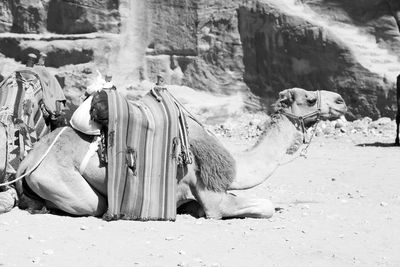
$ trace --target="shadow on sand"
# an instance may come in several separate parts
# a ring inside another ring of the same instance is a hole
[[[355,146],[362,147],[398,147],[400,146],[393,144],[395,143],[385,143],[379,142],[375,142],[373,143],[366,143],[358,144]]]

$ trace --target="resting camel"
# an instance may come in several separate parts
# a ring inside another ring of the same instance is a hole
[[[62,106],[65,102],[65,98],[61,88],[54,76],[49,73],[45,67],[41,66],[33,66],[35,67],[23,68],[15,71],[0,83],[0,172],[0,184],[14,176],[21,160],[36,141],[56,127],[62,111]],[[0,194],[0,211],[10,209],[12,205],[2,206],[3,198],[10,199],[10,194]],[[7,186],[0,186],[0,191],[5,191],[12,192],[13,190]]]
[[[237,196],[227,191],[251,188],[264,182],[274,171],[279,165],[281,159],[294,144],[302,143],[305,129],[313,125],[319,120],[331,120],[339,118],[347,109],[344,101],[339,94],[327,91],[308,91],[298,88],[281,91],[279,100],[275,104],[277,111],[267,123],[266,129],[257,143],[252,149],[233,156],[223,147],[216,137],[209,133],[198,123],[192,119],[188,119],[190,149],[194,157],[194,162],[178,170],[177,181],[177,207],[183,207],[189,202],[194,203],[197,215],[215,219],[238,217],[270,218],[276,210],[270,200],[264,199],[251,199]],[[25,179],[27,183],[17,183],[17,190],[19,194],[19,207],[24,208],[43,208],[58,209],[73,215],[80,215],[101,216],[107,209],[107,188],[106,167],[100,167],[98,156],[94,153],[83,173],[79,172],[80,165],[94,137],[86,135],[67,127],[61,134],[62,129],[58,129],[41,139],[35,147],[21,163],[16,176],[20,176],[33,167],[59,134],[58,139],[43,161]],[[37,194],[43,200],[28,201],[24,190],[30,190]]]

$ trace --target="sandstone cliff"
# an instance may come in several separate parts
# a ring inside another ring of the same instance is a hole
[[[0,2],[0,73],[6,75],[16,67],[24,63],[27,53],[43,51],[49,54],[46,63],[57,76],[64,87],[67,95],[75,104],[82,91],[98,69],[103,72],[111,72],[119,89],[126,88],[142,80],[154,81],[157,74],[162,74],[168,83],[187,86],[199,90],[228,95],[242,94],[248,97],[247,103],[258,103],[258,97],[268,106],[280,90],[295,86],[313,90],[321,89],[339,91],[350,105],[349,119],[361,116],[393,116],[395,110],[394,81],[400,70],[400,33],[395,18],[399,18],[400,7],[396,0],[261,0],[257,1],[229,0],[152,0],[148,1],[130,0],[5,0]]]

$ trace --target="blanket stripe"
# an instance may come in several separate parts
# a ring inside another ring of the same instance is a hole
[[[31,71],[22,71],[15,71],[0,84],[0,121],[5,124],[8,132],[8,166],[7,173],[14,173],[21,160],[20,156],[20,141],[24,142],[23,146],[26,153],[30,150],[35,142],[50,130],[46,123],[38,103],[43,96],[41,83],[37,76]],[[22,135],[22,140],[18,137]]]
[[[178,159],[173,156],[176,148],[173,144],[174,140],[179,139],[179,132],[178,111],[174,101],[169,94],[160,89],[158,93],[161,97],[161,101],[157,101],[155,97],[150,94],[145,95],[139,102],[131,102],[115,91],[107,91],[109,108],[108,147],[108,210],[104,217],[106,219],[158,220],[175,220],[176,214],[176,179]]]

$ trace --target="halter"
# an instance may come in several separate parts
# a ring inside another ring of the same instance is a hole
[[[295,115],[292,113],[287,112],[283,110],[279,110],[278,113],[279,113],[286,116],[289,120],[291,120],[295,121],[295,125],[299,125],[303,135],[303,144],[307,143],[305,139],[306,128],[304,123],[305,119],[312,117],[316,115],[317,116],[317,120],[314,126],[313,133],[308,143],[309,145],[311,141],[315,132],[320,119],[321,109],[321,94],[319,90],[316,91],[317,95],[317,110],[314,111],[307,114],[303,116],[299,116]]]

